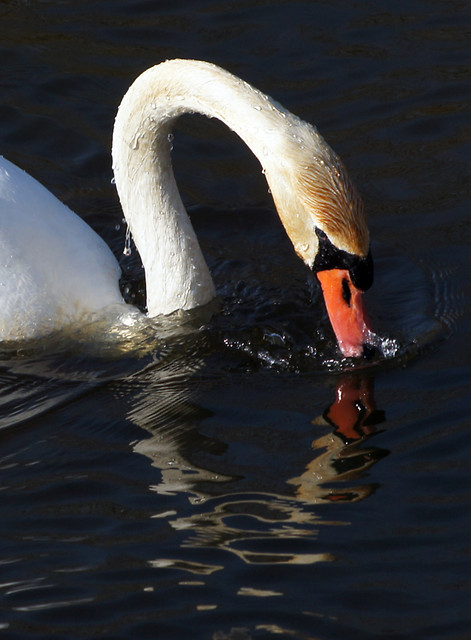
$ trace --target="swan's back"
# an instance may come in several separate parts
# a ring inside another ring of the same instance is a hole
[[[99,310],[110,304],[122,301],[119,289],[119,266],[111,251],[101,238],[82,220],[32,177],[0,156],[0,340],[19,339],[42,335],[80,319],[84,314]]]

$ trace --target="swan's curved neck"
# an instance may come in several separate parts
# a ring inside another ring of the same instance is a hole
[[[243,81],[218,67],[204,62],[173,60],[156,66],[143,73],[131,86],[120,105],[113,134],[113,162],[116,184],[123,209],[146,272],[148,311],[150,315],[167,314],[177,309],[189,309],[209,302],[215,295],[213,282],[176,186],[171,163],[169,135],[176,118],[185,113],[196,112],[219,119],[239,135],[257,156],[267,177],[280,216],[297,251],[306,262],[312,265],[318,247],[312,218],[301,212],[292,176],[302,172],[289,170],[295,156],[299,165],[299,154],[306,165],[312,161],[313,152],[327,161],[319,160],[318,166],[337,163],[337,158],[313,128]],[[308,182],[297,191],[304,189],[309,200],[311,186]]]
[[[263,164],[267,162],[269,152],[274,155],[279,131],[277,122],[267,122],[267,113],[282,117],[269,99],[241,80],[213,65],[196,61],[170,61],[147,70],[131,86],[120,105],[113,134],[113,165],[116,183],[123,210],[145,269],[147,290],[147,304],[149,315],[167,314],[177,309],[189,309],[209,302],[215,295],[213,282],[177,188],[172,169],[169,138],[175,119],[184,113],[195,112],[220,119],[243,139]]]

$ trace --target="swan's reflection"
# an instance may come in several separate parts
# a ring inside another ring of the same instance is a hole
[[[209,548],[229,551],[250,564],[303,564],[329,560],[333,558],[318,541],[320,527],[348,524],[328,505],[363,500],[377,488],[368,478],[368,470],[387,453],[370,445],[382,416],[376,409],[372,377],[361,372],[346,374],[337,379],[333,400],[320,417],[314,417],[319,411],[319,394],[313,401],[313,442],[306,442],[306,431],[299,432],[291,420],[300,420],[306,427],[309,411],[298,411],[297,399],[311,397],[313,383],[300,378],[289,400],[281,399],[281,411],[272,406],[277,392],[263,387],[255,392],[256,409],[245,408],[244,395],[251,388],[245,379],[234,385],[229,374],[225,383],[207,368],[208,350],[203,339],[180,339],[174,341],[171,348],[133,360],[122,376],[123,357],[110,361],[101,371],[91,357],[75,360],[54,357],[6,361],[0,375],[4,384],[2,391],[3,407],[9,407],[20,395],[26,408],[19,415],[8,413],[9,425],[29,421],[49,408],[41,399],[49,398],[54,407],[73,396],[74,401],[67,404],[67,420],[81,420],[89,407],[98,424],[123,426],[123,416],[149,435],[132,443],[133,450],[147,457],[159,471],[159,480],[149,488],[160,495],[184,495],[189,501],[188,508],[182,507],[182,501],[175,500],[175,507],[151,515],[165,519],[175,531],[185,532],[183,546],[189,548]],[[154,566],[173,566],[199,575],[219,570],[221,565],[196,562],[194,552],[191,559],[156,558],[151,561]],[[80,377],[69,372],[78,362]],[[322,382],[314,391],[325,394]],[[90,359],[90,372],[81,365]],[[218,388],[224,390],[220,397],[215,392]]]
[[[368,470],[387,453],[370,445],[377,424],[384,416],[376,410],[372,377],[360,372],[347,374],[338,378],[332,402],[319,418],[319,394],[313,401],[313,442],[306,441],[306,430],[300,434],[291,420],[299,420],[306,427],[310,410],[298,411],[297,400],[311,396],[312,383],[302,378],[290,399],[281,401],[281,412],[272,406],[277,391],[263,387],[255,393],[256,409],[246,408],[243,396],[249,389],[246,380],[239,380],[233,392],[231,376],[227,375],[227,383],[216,379],[204,365],[209,355],[203,340],[177,339],[169,349],[132,361],[125,377],[120,376],[123,358],[112,361],[101,372],[90,357],[91,372],[80,366],[80,379],[68,372],[77,362],[56,357],[7,361],[2,372],[4,406],[9,406],[21,391],[29,408],[17,416],[10,414],[7,420],[26,421],[44,410],[44,403],[32,403],[30,386],[39,399],[49,397],[56,404],[85,392],[83,402],[76,399],[67,406],[68,420],[80,419],[90,405],[100,424],[122,425],[124,414],[129,422],[145,430],[148,435],[131,444],[135,452],[146,456],[159,471],[159,480],[149,488],[160,495],[184,495],[189,501],[188,508],[182,507],[182,500],[174,500],[177,507],[154,512],[153,517],[165,518],[175,531],[184,532],[184,547],[228,550],[250,564],[306,564],[333,559],[328,550],[318,542],[320,527],[348,524],[328,505],[363,500],[377,488],[368,478]],[[181,558],[153,558],[153,566],[173,566],[199,575],[219,570],[221,565],[196,562],[194,552],[190,560]],[[48,396],[45,391],[52,383],[55,391]],[[322,383],[315,391],[322,396],[325,388]],[[14,383],[20,373],[22,384],[19,389]],[[224,390],[220,397],[215,391]]]
[[[327,424],[332,426],[334,430],[314,440],[312,446],[317,455],[307,466],[302,475],[287,481],[297,487],[297,496],[304,501],[313,504],[328,500],[348,502],[361,500],[369,496],[377,488],[374,483],[350,486],[346,489],[340,487],[327,488],[326,484],[332,483],[336,485],[354,481],[365,476],[368,469],[389,452],[382,449],[363,446],[368,439],[376,433],[376,425],[384,421],[384,412],[377,410],[374,397],[374,381],[372,376],[350,375],[341,376],[336,386],[334,402],[327,408],[322,416],[313,421],[316,424]]]
[[[333,559],[330,553],[320,550],[311,541],[317,537],[319,526],[349,524],[330,519],[324,506],[331,502],[350,502],[365,499],[377,488],[372,482],[357,483],[366,478],[368,470],[388,452],[366,445],[376,430],[376,425],[385,417],[375,406],[372,377],[350,374],[339,378],[334,400],[321,417],[313,420],[315,428],[322,428],[323,433],[312,441],[312,458],[299,475],[284,479],[285,492],[272,493],[258,489],[267,484],[267,475],[279,476],[284,470],[276,467],[251,469],[249,479],[233,473],[237,466],[233,464],[228,471],[231,445],[224,441],[226,433],[222,427],[219,436],[203,436],[204,422],[207,418],[218,419],[211,412],[192,402],[191,379],[164,379],[161,368],[145,384],[145,393],[138,399],[128,417],[152,433],[151,437],[136,443],[133,448],[136,452],[146,455],[161,472],[161,481],[150,488],[160,494],[186,493],[195,508],[188,516],[172,512],[164,515],[175,530],[188,532],[182,547],[218,548],[232,552],[249,564],[306,564]],[[198,574],[207,574],[222,568],[218,565],[208,565],[180,559],[154,559],[151,564],[156,567],[174,567]],[[300,539],[310,540],[310,552],[298,552]],[[279,479],[274,477],[273,486],[280,486]],[[306,453],[300,452],[299,459]]]

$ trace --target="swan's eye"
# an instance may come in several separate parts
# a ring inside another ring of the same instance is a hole
[[[374,275],[374,268],[372,256],[371,255],[371,250],[365,258],[354,257],[356,258],[349,270],[352,281],[355,287],[363,291],[365,291],[370,288],[373,283]]]

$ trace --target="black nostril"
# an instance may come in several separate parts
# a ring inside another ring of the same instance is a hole
[[[348,306],[350,307],[351,303],[351,298],[352,296],[350,286],[347,278],[343,278],[342,283],[342,294],[345,301]]]
[[[367,360],[371,359],[375,356],[377,352],[377,348],[375,346],[368,343],[363,344],[363,358],[364,356]]]

